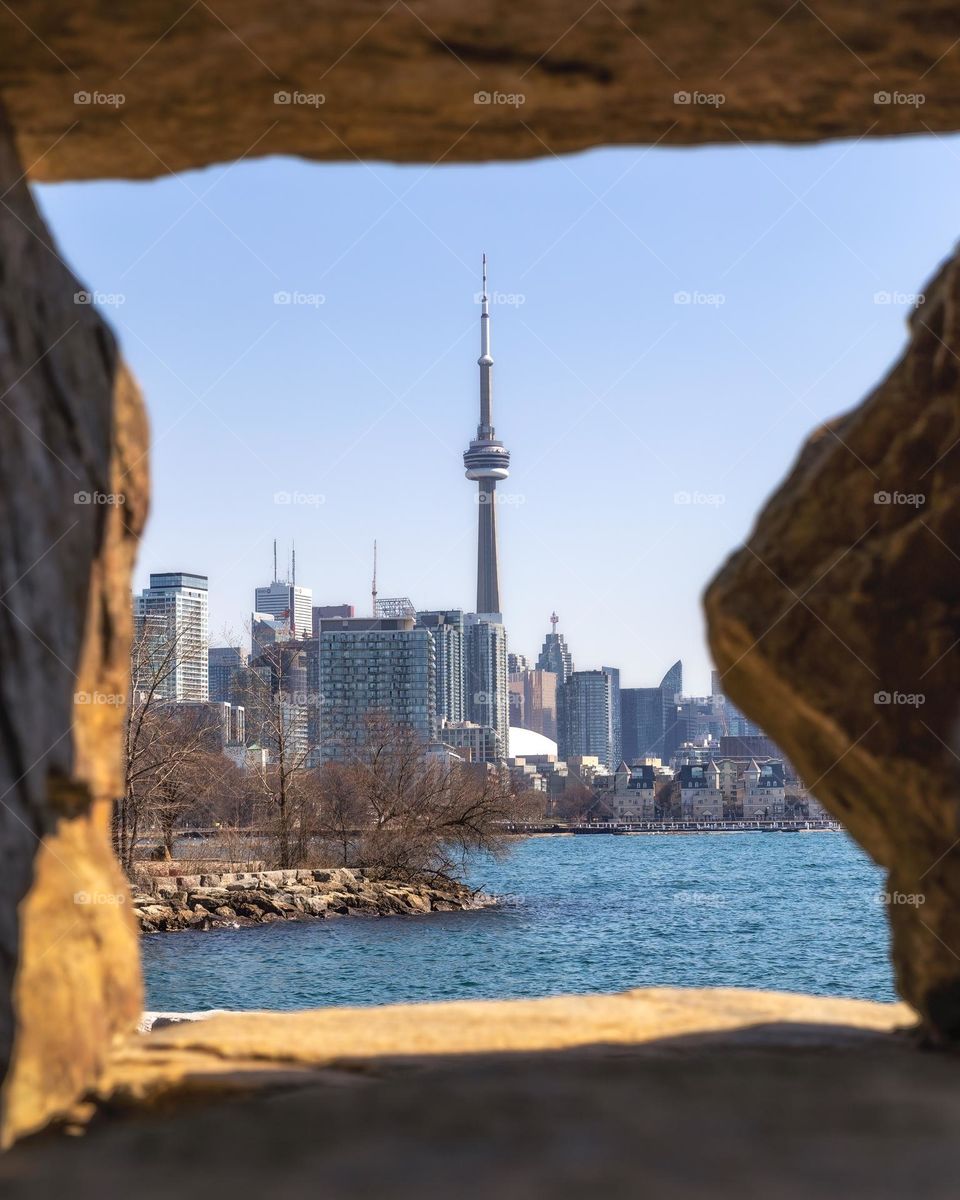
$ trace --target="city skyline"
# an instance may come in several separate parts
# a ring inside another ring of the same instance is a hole
[[[298,574],[320,603],[366,606],[372,541],[379,539],[382,592],[410,595],[419,607],[470,609],[476,580],[475,500],[462,485],[463,434],[475,418],[476,263],[483,247],[495,262],[498,375],[505,399],[499,430],[516,458],[502,507],[501,584],[512,649],[534,657],[555,608],[579,666],[619,665],[625,686],[652,684],[681,656],[693,694],[710,691],[699,596],[818,422],[850,407],[872,387],[902,340],[906,301],[954,237],[948,196],[959,174],[949,138],[795,148],[600,151],[567,160],[452,168],[322,165],[273,160],[150,182],[40,187],[38,196],[69,258],[102,302],[146,395],[153,426],[153,512],[136,569],[135,590],[154,572],[198,565],[210,575],[212,639],[244,625],[253,588],[265,582],[273,537],[298,546]],[[278,187],[290,200],[283,223],[264,224],[261,214]],[[886,234],[906,205],[918,215],[896,240]],[[723,505],[692,502],[720,495]]]

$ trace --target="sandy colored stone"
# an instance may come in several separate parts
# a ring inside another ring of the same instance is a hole
[[[608,1197],[775,1197],[779,1200],[827,1198],[953,1200],[960,1161],[956,1130],[960,1109],[953,1056],[917,1053],[911,1038],[890,1032],[912,1016],[906,1007],[768,993],[647,989],[618,995],[507,1002],[464,1002],[288,1014],[232,1014],[168,1028],[130,1042],[114,1059],[114,1089],[100,1104],[82,1139],[47,1136],[0,1158],[0,1187],[6,1200],[67,1193],[78,1200],[132,1194],[143,1200],[205,1200],[211,1192],[267,1195],[285,1200],[318,1194],[337,1200],[456,1196],[465,1200]]]
[[[293,0],[234,0],[228,5],[158,0],[111,6],[80,0],[65,11],[42,0],[30,0],[0,11],[0,85],[17,128],[21,152],[33,179],[141,178],[264,154],[295,154],[314,159],[471,162],[549,156],[605,144],[781,142],[956,130],[960,125],[960,18],[950,2],[823,0],[815,5],[769,1],[678,5],[670,0],[582,2],[578,0],[476,0],[468,6],[439,0],[375,0],[307,6]],[[674,103],[676,93],[723,96],[723,103]],[[475,103],[475,94],[523,96],[523,103]],[[323,102],[276,104],[275,94],[323,97]],[[876,103],[877,92],[924,100]],[[89,104],[75,103],[77,93],[95,97]]]
[[[287,1012],[234,1013],[168,1026],[118,1045],[100,1088],[104,1100],[144,1101],[209,1085],[214,1080],[227,1090],[274,1086],[274,1071],[307,1071],[348,1063],[372,1063],[456,1055],[538,1053],[598,1045],[636,1047],[675,1038],[708,1039],[720,1035],[730,1042],[788,1044],[795,1041],[824,1046],[849,1044],[866,1034],[886,1034],[915,1025],[915,1014],[905,1005],[733,989],[663,989],[641,989],[614,995],[566,996],[514,1001],[469,1001]]]
[[[828,808],[887,871],[897,986],[901,995],[919,1011],[934,1037],[960,1039],[960,830],[957,813],[960,688],[960,512],[957,487],[960,449],[960,260],[953,256],[923,290],[925,301],[912,313],[908,346],[886,378],[858,407],[813,434],[785,481],[763,510],[746,545],[727,562],[705,595],[711,646],[729,696],[768,731]],[[895,495],[924,497],[920,505],[894,502]]]
[[[114,339],[93,306],[74,300],[81,286],[63,263],[29,196],[7,127],[0,124],[0,259],[4,279],[0,299],[0,488],[0,762],[0,1079],[12,1062],[3,1088],[0,1142],[40,1125],[66,1105],[96,1077],[113,1035],[135,1021],[142,1000],[135,931],[126,900],[126,887],[109,850],[109,807],[120,786],[120,737],[129,658],[129,580],[134,550],[146,509],[146,429],[139,394],[118,356]],[[123,495],[124,503],[77,502],[77,494]]]

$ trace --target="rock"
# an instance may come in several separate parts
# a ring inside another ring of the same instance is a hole
[[[911,316],[909,345],[886,379],[855,409],[812,435],[786,480],[761,512],[745,549],[735,554],[712,583],[705,599],[711,646],[727,695],[773,737],[825,805],[889,873],[886,887],[898,991],[921,1013],[932,1037],[960,1040],[960,847],[957,818],[960,596],[960,442],[960,260],[954,255],[923,290],[925,301]]]
[[[108,11],[92,0],[76,0],[67,22],[53,19],[40,0],[24,0],[5,32],[0,59],[0,86],[18,131],[20,152],[35,179],[147,178],[255,155],[299,155],[320,160],[375,159],[422,163],[531,158],[605,145],[726,143],[851,138],[957,130],[960,65],[951,50],[958,34],[953,9],[940,2],[918,19],[915,3],[891,0],[880,10],[862,0],[821,0],[814,10],[717,0],[709,9],[693,10],[661,0],[612,9],[565,0],[515,5],[502,0],[480,0],[468,10],[439,0],[382,8],[333,4],[312,9],[308,24],[295,0],[232,0],[225,28],[200,5],[178,13],[149,3]],[[124,99],[79,109],[72,99],[81,82],[84,90]],[[873,102],[879,89],[923,96],[924,104]],[[676,103],[677,92],[722,98],[716,103]],[[477,103],[477,94],[519,96],[522,103]],[[275,104],[277,93],[306,97],[302,103]]]
[[[0,796],[0,846],[0,1079],[4,1078],[0,1144],[39,1126],[73,1102],[100,1072],[113,1037],[134,1025],[142,1003],[136,923],[109,843],[110,805],[120,790],[120,748],[131,629],[129,581],[132,562],[146,510],[146,429],[140,395],[96,306],[75,301],[83,286],[66,268],[29,194],[10,131],[0,111],[0,258],[4,283],[0,292],[0,512],[6,535],[0,555],[0,707]],[[122,497],[122,503],[85,502],[96,495]]]

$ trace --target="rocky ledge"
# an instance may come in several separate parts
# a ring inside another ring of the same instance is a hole
[[[142,933],[239,927],[282,920],[352,916],[414,915],[475,909],[489,905],[491,900],[460,883],[445,878],[405,882],[380,879],[376,872],[363,869],[340,868],[321,870],[285,870],[160,877],[132,888],[132,906]]]

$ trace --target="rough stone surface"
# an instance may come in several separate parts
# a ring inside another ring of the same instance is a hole
[[[0,1162],[0,1188],[9,1200],[65,1193],[82,1200],[118,1195],[206,1200],[212,1187],[226,1194],[261,1194],[285,1200],[318,1193],[336,1199],[456,1197],[528,1200],[532,1197],[760,1197],[953,1198],[959,1162],[956,1063],[947,1056],[917,1054],[908,1038],[890,1032],[912,1016],[904,1006],[721,990],[694,992],[653,989],[623,995],[216,1017],[132,1040],[113,1060],[113,1089],[80,1141],[49,1135],[17,1148]]]
[[[960,1039],[960,829],[957,806],[960,697],[960,520],[956,484],[960,461],[960,261],[954,256],[924,290],[925,300],[911,316],[909,345],[888,376],[856,409],[813,434],[785,482],[763,510],[744,549],[732,556],[705,596],[712,649],[731,699],[762,723],[826,805],[889,873],[888,893],[898,990],[918,1010],[934,1036]]]
[[[112,1035],[135,1020],[141,1002],[136,935],[119,872],[109,850],[109,806],[118,788],[120,729],[127,683],[130,567],[146,504],[146,432],[138,391],[119,359],[112,336],[90,305],[74,303],[81,286],[63,264],[32,202],[6,126],[0,128],[0,524],[0,855],[0,1079],[13,1058],[4,1088],[0,1141],[41,1124],[94,1079]],[[74,501],[77,494],[124,494],[123,505]]]
[[[0,84],[18,131],[21,152],[35,179],[147,177],[239,158],[281,153],[324,159],[383,158],[402,161],[474,161],[536,157],[608,144],[663,143],[682,145],[767,140],[790,141],[956,130],[960,125],[960,11],[947,1],[888,0],[879,7],[868,0],[766,0],[689,6],[666,0],[533,0],[478,0],[466,7],[441,0],[378,0],[306,6],[296,0],[234,0],[228,5],[159,0],[112,6],[81,0],[64,10],[48,0],[24,0],[0,9]],[[676,92],[724,97],[723,104],[674,102]],[[475,103],[475,94],[523,96],[524,102]],[[276,104],[275,93],[323,98],[323,102]],[[77,93],[90,95],[91,103],[75,103]],[[920,93],[922,105],[903,99]],[[894,98],[877,104],[877,92]]]
[[[135,888],[130,900],[141,932],[150,933],[197,929],[206,930],[255,924],[274,919],[294,920],[352,915],[383,916],[476,909],[493,901],[452,880],[412,881],[380,880],[361,870],[345,868],[319,870],[282,870],[223,875],[177,876],[168,881],[158,877],[142,880],[142,887]]]

